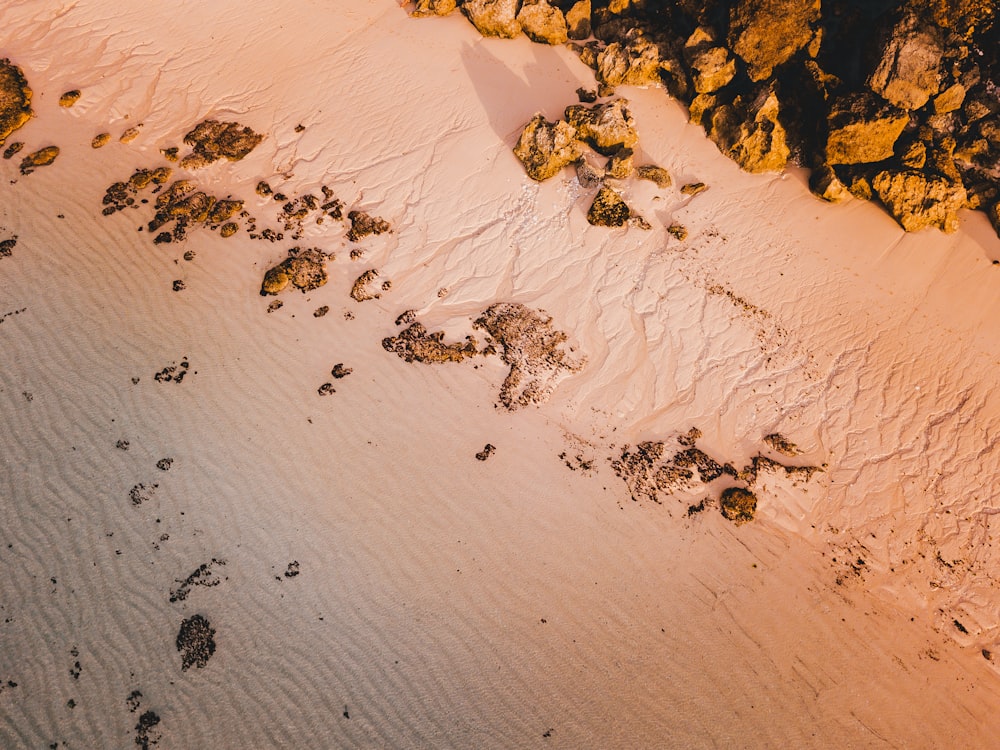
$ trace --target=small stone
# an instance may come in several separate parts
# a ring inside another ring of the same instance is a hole
[[[185,282],[182,280],[174,280],[172,283],[172,287],[173,291],[177,292],[182,291],[186,288]]]
[[[578,98],[581,103],[593,103],[597,100],[597,95],[596,91],[587,89],[583,87],[579,87],[576,91]]]
[[[353,372],[352,368],[345,367],[342,363],[336,363],[331,371],[331,374],[334,379],[341,379],[348,376]]]
[[[708,187],[705,183],[699,182],[695,182],[693,183],[687,183],[680,188],[680,192],[685,195],[692,196],[696,195],[708,189]]]
[[[48,146],[30,154],[23,159],[20,165],[20,171],[22,175],[26,175],[30,174],[36,169],[40,167],[51,165],[59,155],[60,149],[56,146]]]
[[[660,188],[664,188],[668,187],[672,184],[672,180],[667,170],[661,167],[650,164],[645,165],[640,165],[636,170],[636,174],[638,178],[654,182]]]
[[[106,145],[110,141],[111,137],[110,133],[105,132],[97,135],[93,138],[91,142],[91,146],[93,149],[97,149],[101,148]]]
[[[489,459],[495,451],[497,449],[491,444],[487,443],[482,451],[476,453],[475,456],[477,460],[481,461],[485,461]]]
[[[72,90],[66,92],[61,95],[58,102],[60,107],[68,108],[73,106],[81,97],[81,92],[78,90]]]
[[[124,144],[134,141],[139,135],[141,131],[142,123],[124,130],[119,137],[119,141]]]
[[[3,152],[3,158],[7,161],[22,150],[25,144],[19,141],[11,143]]]
[[[625,225],[631,215],[631,210],[618,193],[605,185],[599,191],[587,214],[587,219],[589,223],[596,226],[617,227]]]
[[[325,316],[330,310],[329,306],[324,305],[316,309],[313,313],[313,317],[318,318]]]
[[[678,224],[671,224],[667,229],[668,232],[678,240],[683,241],[687,238],[688,232],[686,228]]]
[[[420,17],[434,15],[442,16],[447,15],[454,11],[457,7],[457,0],[417,0],[416,6],[411,14],[416,17]]]

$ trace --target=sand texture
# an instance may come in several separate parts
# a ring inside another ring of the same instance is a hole
[[[564,46],[483,37],[461,13],[417,19],[392,0],[327,3],[51,3],[29,0],[0,5],[0,55],[24,73],[33,114],[8,136],[25,146],[0,172],[0,748],[327,748],[990,747],[1000,729],[1000,526],[1000,401],[993,380],[1000,357],[1000,243],[985,214],[962,209],[959,230],[908,233],[871,202],[817,200],[804,173],[746,174],[660,89],[619,85],[638,138],[628,154],[587,150],[592,180],[569,164],[538,183],[513,152],[528,121],[558,122],[595,74]],[[618,227],[587,221],[603,188],[619,194],[630,214]],[[54,156],[21,172],[25,154]]]

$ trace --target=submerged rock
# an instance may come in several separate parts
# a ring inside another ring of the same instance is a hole
[[[632,214],[630,208],[616,191],[604,185],[598,192],[587,214],[587,221],[594,226],[619,227],[625,225]]]
[[[526,124],[514,149],[515,156],[521,161],[530,177],[537,181],[543,181],[552,177],[565,167],[580,158],[582,151],[582,145],[577,139],[577,129],[564,121],[548,122],[540,112]]]
[[[829,133],[826,142],[825,155],[827,164],[851,164],[881,161],[893,155],[895,143],[909,120],[907,113],[872,94],[861,93],[843,98],[835,102],[828,117]]]
[[[32,114],[30,105],[32,92],[20,68],[12,63],[6,57],[0,60],[0,146],[4,143],[8,136],[28,122]]]
[[[560,377],[583,368],[584,360],[575,358],[563,347],[568,338],[565,333],[552,328],[552,318],[540,310],[533,310],[519,303],[498,303],[490,307],[473,323],[473,327],[485,330],[502,349],[501,358],[511,368],[500,389],[500,404],[510,410],[547,400]]]
[[[517,15],[517,19],[526,35],[534,42],[556,45],[565,43],[568,39],[568,32],[566,20],[562,12],[558,7],[554,7],[545,0],[525,0],[520,11]]]
[[[622,148],[633,148],[638,142],[638,136],[632,115],[628,108],[626,98],[617,100],[589,108],[583,105],[571,105],[565,109],[565,118],[575,130],[575,136],[585,141],[597,151],[606,156],[611,156]]]
[[[748,76],[754,81],[760,81],[769,77],[774,68],[784,63],[810,42],[814,34],[813,25],[820,19],[820,0],[737,0],[730,13],[729,43],[732,50],[746,63]]]
[[[462,11],[481,34],[487,37],[514,38],[520,34],[521,26],[516,16],[520,0],[465,0],[460,7]]]
[[[947,233],[955,232],[959,227],[958,210],[966,206],[967,196],[964,186],[941,177],[910,170],[896,172],[885,170],[875,175],[872,185],[879,198],[906,231],[917,231],[929,226],[936,227]]]

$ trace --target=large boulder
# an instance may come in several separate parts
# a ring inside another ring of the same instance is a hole
[[[534,42],[556,45],[565,43],[568,39],[566,19],[560,9],[551,5],[545,0],[537,0],[533,2],[526,0],[517,16],[517,19],[526,35]]]
[[[628,85],[640,86],[660,82],[660,58],[657,46],[645,38],[640,30],[632,28],[626,33],[623,41],[610,44],[598,53],[596,63],[597,80],[609,86]]]
[[[831,164],[848,164],[876,162],[892,157],[895,144],[909,119],[907,113],[870,94],[854,94],[840,99],[834,103],[828,116],[829,133],[826,144],[826,163]]]
[[[942,177],[913,170],[895,171],[883,170],[875,175],[871,185],[881,201],[906,231],[917,231],[926,227],[936,227],[947,233],[955,232],[959,227],[958,210],[966,206],[967,200],[966,190],[962,184],[950,181]]]
[[[515,156],[521,161],[530,177],[537,181],[543,181],[556,175],[560,170],[580,158],[583,146],[577,138],[577,130],[573,125],[560,121],[554,123],[546,120],[542,114],[538,113],[526,124],[514,149]]]
[[[773,88],[763,91],[752,104],[744,109],[739,102],[729,105],[723,105],[712,112],[708,125],[708,134],[721,150],[739,164],[744,170],[754,173],[770,171],[779,171],[785,167],[790,154],[786,131],[778,119],[779,103]]]
[[[577,137],[588,142],[593,148],[603,155],[610,156],[614,154],[621,148],[632,148],[638,143],[638,135],[626,99],[621,98],[616,100],[589,108],[582,105],[572,105],[566,108],[564,116],[569,124],[575,128]]]
[[[521,26],[517,18],[519,0],[466,0],[461,6],[462,11],[482,35],[486,37],[515,38],[521,33]]]
[[[820,0],[739,0],[731,10],[730,17],[729,43],[733,51],[746,62],[748,74],[753,81],[760,81],[769,77],[775,67],[785,62],[810,42],[814,34],[812,25],[820,19]]]
[[[884,45],[881,59],[868,81],[870,88],[893,104],[907,110],[917,109],[925,105],[931,96],[937,94],[941,83],[941,61],[944,50],[942,31],[932,24],[920,24],[912,14],[902,19],[893,30],[888,42]]]

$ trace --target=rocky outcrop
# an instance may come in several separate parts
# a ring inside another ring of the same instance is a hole
[[[32,112],[30,105],[32,92],[20,68],[5,58],[0,60],[0,146],[4,143],[7,137],[26,123],[30,119]]]
[[[584,140],[599,153],[610,156],[622,148],[632,148],[637,144],[638,140],[635,124],[626,99],[617,99],[605,104],[600,104],[589,108],[583,105],[572,105],[566,108],[564,115],[566,120],[575,129],[577,138]]]
[[[521,31],[521,25],[517,18],[519,0],[465,0],[461,6],[461,10],[483,36],[488,37],[513,38],[518,36]]]
[[[584,145],[577,140],[577,128],[563,121],[549,122],[539,112],[526,124],[514,149],[515,156],[521,161],[530,177],[537,181],[543,181],[556,175],[563,168],[579,159]]]
[[[526,0],[516,18],[524,32],[532,41],[554,45],[563,44],[568,40],[568,32],[566,20],[562,12],[558,7],[554,7],[545,0]]]

